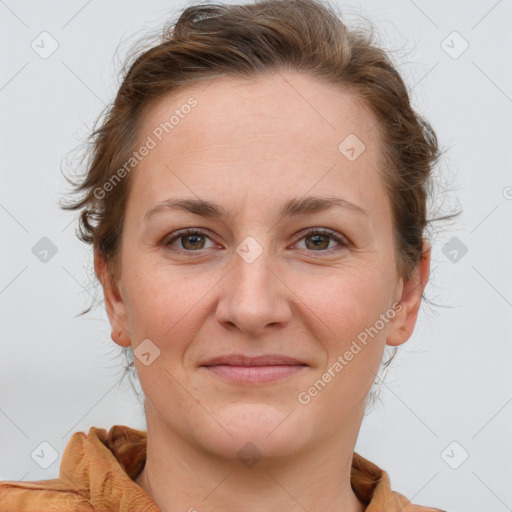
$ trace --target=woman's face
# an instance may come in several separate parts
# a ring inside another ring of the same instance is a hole
[[[137,372],[146,398],[147,421],[208,452],[225,457],[242,456],[250,441],[262,455],[290,455],[330,440],[356,439],[367,395],[378,371],[385,344],[397,345],[407,340],[413,329],[424,283],[405,282],[397,275],[393,242],[391,206],[380,173],[381,163],[378,133],[373,116],[350,94],[289,71],[246,82],[225,77],[161,98],[148,112],[141,125],[136,149],[142,157],[133,174],[122,239],[122,274],[115,286],[108,282],[102,262],[97,256],[95,265],[102,280],[115,342],[133,347]],[[204,365],[213,358],[235,355],[251,357],[273,355],[293,358],[303,365],[240,369],[233,360],[214,366]]]

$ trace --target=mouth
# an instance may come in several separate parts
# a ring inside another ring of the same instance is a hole
[[[241,384],[255,384],[272,382],[285,379],[297,374],[307,368],[307,364],[296,359],[285,356],[273,354],[251,357],[240,354],[225,356],[220,356],[209,360],[201,365],[213,376],[228,381],[235,382]]]

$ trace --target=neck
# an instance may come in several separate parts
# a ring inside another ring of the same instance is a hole
[[[237,509],[246,512],[258,512],[265,510],[324,512],[362,512],[366,509],[354,493],[350,484],[350,475],[353,452],[361,421],[347,429],[353,433],[347,440],[347,431],[342,431],[336,439],[330,439],[312,449],[282,460],[274,459],[270,460],[262,459],[250,467],[233,460],[223,459],[206,452],[178,435],[147,411],[147,454],[145,467],[135,481],[150,496],[161,512],[180,510],[192,512],[214,512]]]

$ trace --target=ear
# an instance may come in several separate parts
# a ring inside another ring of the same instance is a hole
[[[401,304],[396,308],[397,313],[390,323],[385,344],[392,346],[400,345],[407,341],[413,333],[422,299],[423,292],[429,278],[431,254],[431,247],[428,241],[424,238],[422,248],[422,255],[421,260],[412,277],[407,280],[400,278],[397,288],[397,294],[395,300]]]
[[[112,330],[111,335],[112,340],[119,345],[125,347],[131,346],[131,341],[129,336],[127,318],[125,304],[117,284],[104,258],[101,254],[99,250],[94,250],[94,266],[96,275],[101,283],[104,294],[106,310]]]

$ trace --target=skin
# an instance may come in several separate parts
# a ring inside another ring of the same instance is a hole
[[[121,276],[112,278],[102,257],[95,253],[95,269],[103,287],[114,342],[134,349],[148,338],[161,352],[147,367],[135,356],[136,371],[145,394],[148,441],[146,466],[136,480],[163,512],[196,508],[201,512],[226,510],[339,511],[357,512],[365,509],[350,487],[351,460],[363,416],[366,397],[377,374],[385,345],[402,345],[412,334],[430,266],[430,248],[425,241],[423,258],[411,280],[397,275],[390,202],[380,173],[381,155],[379,135],[372,115],[354,95],[290,71],[247,81],[224,77],[165,96],[152,106],[138,130],[141,144],[152,131],[193,96],[199,103],[135,168],[122,237]],[[308,366],[292,377],[262,385],[232,384],[219,379],[200,366],[207,358],[232,353],[258,354],[281,353],[306,362]],[[395,301],[401,303],[401,309],[306,406],[297,400],[298,393],[309,389],[363,331],[389,310]],[[301,216],[281,218],[278,209],[285,201],[307,195],[340,197],[364,209],[366,216],[338,207]],[[156,214],[144,223],[145,211],[171,197],[209,200],[229,210],[231,215],[220,220],[178,210]],[[337,146],[351,132],[365,143],[365,151],[353,162],[340,153]],[[235,250],[248,235],[259,243],[263,252],[249,264]],[[318,249],[305,229],[326,227],[347,238],[347,247],[328,237],[321,237]],[[262,458],[249,468],[236,453],[250,441]],[[164,244],[181,228],[202,228],[206,238],[179,238],[166,248]],[[189,257],[172,252],[176,247],[189,252]]]

